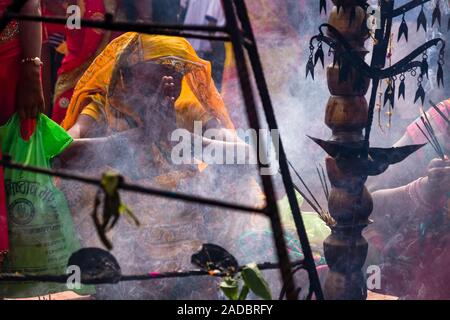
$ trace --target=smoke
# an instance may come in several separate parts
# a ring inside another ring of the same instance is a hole
[[[112,253],[119,261],[123,274],[158,272],[194,269],[189,258],[206,242],[218,244],[237,257],[240,263],[276,261],[271,235],[260,237],[256,235],[270,228],[268,220],[259,216],[125,192],[121,192],[122,199],[134,212],[143,226],[137,228],[123,219],[109,235],[114,245]],[[319,199],[325,203],[319,178],[316,172],[316,164],[322,163],[326,154],[305,135],[328,139],[332,133],[324,123],[325,108],[329,96],[324,69],[317,65],[314,81],[304,76],[309,53],[309,39],[316,33],[320,24],[326,21],[325,15],[318,16],[318,4],[310,2],[302,7],[302,11],[290,10],[291,16],[284,20],[283,0],[271,1],[270,17],[278,18],[262,24],[262,20],[253,21],[261,59],[284,146],[289,160],[296,166]],[[257,168],[249,166],[209,166],[200,173],[195,167],[182,168],[159,162],[150,156],[152,149],[148,145],[124,141],[109,165],[122,173],[129,182],[252,206],[260,206],[264,204],[260,189]],[[97,287],[97,298],[104,299],[224,299],[217,288],[218,280],[208,277],[145,281]],[[96,188],[64,180],[60,185],[67,196],[83,247],[101,247],[93,225],[91,215]],[[407,100],[397,102],[392,127],[382,132],[374,122],[372,144],[378,146],[390,146],[404,134],[406,124],[418,114],[411,100],[416,86],[411,79],[407,84]],[[237,127],[244,129],[249,126],[236,74],[226,77],[222,91],[224,100]],[[425,39],[420,32],[409,44],[395,44],[393,63]],[[91,165],[83,169],[81,173],[96,176],[108,167],[100,165],[105,155],[99,154],[97,159],[90,159]],[[266,273],[276,295],[280,287],[278,270]],[[275,177],[278,196],[283,194],[279,176]],[[161,119],[160,124],[166,123],[162,111],[158,110],[154,117]],[[257,1],[248,1],[251,12],[262,12],[252,10]],[[258,98],[258,111],[262,116],[263,112]],[[141,89],[134,92],[145,92],[145,82]],[[256,81],[252,79],[254,90],[256,96]],[[265,119],[261,116],[261,120],[266,128]],[[312,211],[304,205],[303,210]],[[290,25],[289,20],[298,23]],[[329,57],[325,63],[332,63]]]

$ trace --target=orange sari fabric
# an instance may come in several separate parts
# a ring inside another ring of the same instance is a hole
[[[175,103],[175,109],[179,126],[188,129],[193,125],[194,120],[202,121],[208,117],[217,119],[224,128],[234,129],[227,110],[211,78],[211,64],[207,61],[200,59],[193,48],[186,39],[177,37],[143,35],[129,32],[111,42],[92,64],[77,84],[65,118],[62,125],[68,131],[76,122],[78,117],[88,105],[93,103],[103,112],[108,129],[116,132],[130,129],[129,123],[142,124],[142,120],[131,107],[121,102],[121,97],[127,94],[121,91],[120,80],[120,70],[124,65],[131,66],[144,61],[154,61],[158,63],[169,64],[177,68],[189,69],[182,80],[182,90],[180,96]]]

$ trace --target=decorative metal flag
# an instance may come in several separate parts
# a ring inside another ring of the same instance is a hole
[[[441,12],[439,4],[439,1],[437,1],[436,4],[436,6],[433,12],[432,17],[432,25],[433,27],[436,21],[437,21],[440,28],[441,26]]]
[[[314,61],[314,65],[315,67],[317,63],[320,59],[323,68],[324,66],[324,54],[323,50],[322,45],[323,44],[319,43],[318,48],[316,52]]]
[[[426,95],[420,80],[418,87],[418,88],[415,95],[414,103],[416,103],[417,102],[420,97],[423,106],[425,99],[425,95]]]
[[[404,34],[404,36],[407,43],[408,41],[408,27],[407,23],[405,19],[405,15],[403,15],[402,21],[399,28],[398,36],[398,40],[399,42]]]
[[[400,82],[398,94],[398,98],[399,100],[401,96],[405,101],[405,95],[406,89],[405,80],[406,78],[404,74],[401,74],[400,77]]]
[[[429,67],[427,59],[428,59],[428,56],[424,52],[423,58],[420,69],[421,69],[421,71],[420,75],[423,77],[425,74],[427,77],[427,79],[429,79],[429,75],[428,73]]]
[[[427,21],[426,16],[425,14],[423,4],[421,10],[417,19],[417,32],[420,28],[421,25],[426,33],[427,30]]]
[[[321,14],[323,10],[326,15],[327,13],[327,9],[326,0],[320,0],[320,12]]]

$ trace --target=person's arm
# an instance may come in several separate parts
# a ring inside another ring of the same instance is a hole
[[[382,231],[384,235],[394,235],[398,228],[412,216],[420,215],[425,217],[438,211],[445,205],[444,201],[447,193],[450,192],[450,160],[445,160],[435,159],[430,162],[426,176],[420,178],[404,186],[391,189],[386,189],[377,191],[372,194],[374,205],[374,209],[371,217],[375,220],[373,227]]]
[[[130,155],[126,155],[134,150],[133,146],[139,146],[150,139],[144,139],[142,128],[137,128],[135,129],[131,129],[121,133],[106,137],[90,138],[75,138],[68,148],[61,154],[58,157],[60,167],[75,169],[92,168],[96,167],[100,168],[108,165],[112,165],[115,161],[121,157],[125,159]]]
[[[21,63],[20,70],[20,80],[17,91],[17,110],[21,118],[36,118],[38,114],[44,111],[44,100],[41,79],[41,67],[30,61]],[[19,25],[20,41],[22,52],[22,59],[41,58],[42,36],[42,27],[41,23],[26,21],[21,21]],[[22,9],[21,13],[28,15],[41,15],[40,0],[28,0]]]
[[[138,19],[149,22],[147,21],[152,21],[152,8],[151,1],[147,0],[140,0],[135,2],[136,10],[138,14]]]
[[[73,127],[68,130],[69,135],[74,139],[79,139],[87,137],[89,133],[96,124],[96,120],[90,116],[82,114],[78,117],[77,121]]]

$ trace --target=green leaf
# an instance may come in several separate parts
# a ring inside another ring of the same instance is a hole
[[[125,215],[126,218],[132,221],[135,225],[139,227],[140,226],[140,222],[138,219],[131,210],[130,208],[123,203],[121,203],[119,207],[119,212],[121,215]]]
[[[238,301],[239,300],[246,300],[247,297],[249,292],[249,288],[248,286],[244,284],[239,295]]]
[[[107,170],[107,171],[103,173],[101,180],[101,185],[105,191],[109,196],[113,196],[117,191],[118,185],[119,185],[120,175],[117,171],[111,170]]]
[[[246,265],[243,269],[241,273],[245,284],[253,292],[258,296],[265,300],[272,300],[271,291],[267,282],[263,277],[263,275],[254,262],[250,264]]]
[[[229,300],[238,300],[239,296],[239,290],[238,281],[231,277],[226,277],[222,283],[221,281],[220,288],[225,295]]]

